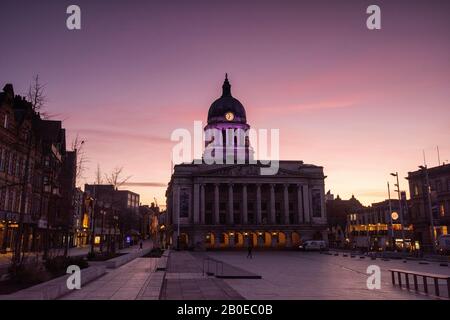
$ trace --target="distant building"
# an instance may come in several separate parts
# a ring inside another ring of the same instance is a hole
[[[79,188],[76,188],[73,201],[74,205],[73,227],[74,235],[73,246],[79,247],[83,247],[89,245],[90,241],[91,233],[91,222],[92,212],[90,203],[88,195]]]
[[[50,248],[70,247],[73,209],[71,204],[74,186],[73,180],[74,172],[73,161],[76,157],[75,153],[66,152],[66,143],[65,130],[62,126],[61,121],[49,120],[43,120],[38,113],[34,111],[32,105],[22,97],[14,94],[13,86],[8,83],[0,94],[0,252],[11,251],[17,241],[19,226],[22,220],[22,251],[46,251]]]
[[[351,199],[345,200],[341,199],[338,194],[336,198],[328,191],[326,195],[326,206],[329,230],[328,234],[330,247],[344,247],[348,245],[346,238],[347,218],[349,214],[355,213],[359,210],[366,208],[352,195]]]
[[[110,242],[114,243],[119,242],[119,246],[135,244],[141,236],[140,229],[141,220],[139,214],[139,204],[140,198],[139,194],[126,190],[116,190],[113,185],[106,184],[85,184],[85,192],[94,199],[94,211],[93,222],[96,226],[94,230],[94,237],[100,237],[98,241],[101,248],[103,248],[102,242],[110,246]]]
[[[385,200],[357,210],[353,213],[347,214],[347,233],[350,247],[355,248],[375,250],[384,250],[388,249],[395,250],[402,250],[404,243],[408,250],[416,248],[413,238],[413,228],[404,215],[404,231],[402,234],[399,200],[390,199],[391,212],[389,209],[389,200]],[[405,208],[408,205],[404,199],[401,207]]]
[[[432,240],[432,233],[436,241],[440,235],[448,234],[450,226],[450,164],[445,164],[440,166],[427,168],[430,191],[431,204],[429,205],[427,190],[426,176],[426,172],[422,169],[408,173],[409,188],[411,200],[410,212],[411,220],[414,226],[414,238],[423,246],[424,250],[431,250],[433,245]],[[434,231],[431,227],[430,208],[432,213],[434,225]]]

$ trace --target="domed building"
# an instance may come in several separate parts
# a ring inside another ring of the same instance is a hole
[[[243,248],[250,245],[261,248],[290,248],[298,246],[303,241],[312,239],[327,240],[327,222],[325,209],[324,176],[323,167],[303,163],[303,161],[279,161],[279,167],[275,174],[262,174],[262,169],[267,167],[267,163],[254,159],[253,151],[246,133],[250,128],[247,122],[246,111],[242,103],[231,94],[231,86],[226,75],[222,88],[222,95],[210,105],[205,129],[205,148],[202,160],[175,165],[173,173],[166,192],[167,204],[167,222],[172,233],[169,240],[172,246],[181,248],[210,249]]]

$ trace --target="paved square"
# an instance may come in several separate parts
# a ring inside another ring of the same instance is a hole
[[[444,274],[450,274],[450,267],[440,267],[438,263],[431,263],[423,266],[416,261],[409,261],[405,263],[401,260],[383,261],[379,259],[375,260],[354,258],[339,256],[333,256],[310,252],[284,251],[256,251],[253,259],[246,259],[246,252],[207,252],[211,257],[248,271],[261,275],[263,279],[259,280],[249,279],[228,279],[224,281],[247,299],[361,299],[365,300],[374,299],[430,299],[430,297],[400,289],[391,285],[391,277],[388,269],[397,268]],[[381,290],[369,290],[366,285],[367,277],[366,270],[368,266],[373,264],[380,266],[382,273]]]

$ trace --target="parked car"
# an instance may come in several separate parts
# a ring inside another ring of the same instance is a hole
[[[438,240],[438,249],[439,253],[444,254],[450,254],[450,234],[445,234],[447,235],[441,235]]]
[[[326,242],[322,240],[307,240],[299,246],[300,251],[301,250],[308,251],[317,251],[328,250],[328,247]]]

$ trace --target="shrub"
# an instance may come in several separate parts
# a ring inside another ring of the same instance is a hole
[[[15,266],[11,266],[9,269],[9,273],[11,276],[10,281],[20,284],[29,285],[37,284],[42,282],[47,281],[51,278],[42,265],[38,264],[22,264]]]
[[[57,257],[50,258],[45,261],[45,267],[51,274],[56,275],[60,275],[65,274],[68,266],[72,265],[76,265],[80,267],[80,269],[82,269],[88,267],[88,262],[82,258],[80,257],[75,257],[55,256]]]
[[[94,260],[96,256],[96,253],[94,252],[89,252],[87,256],[87,259],[90,260]]]
[[[162,248],[157,247],[152,249],[151,250],[147,255],[146,253],[145,257],[161,257],[164,251],[164,250],[160,249]]]

